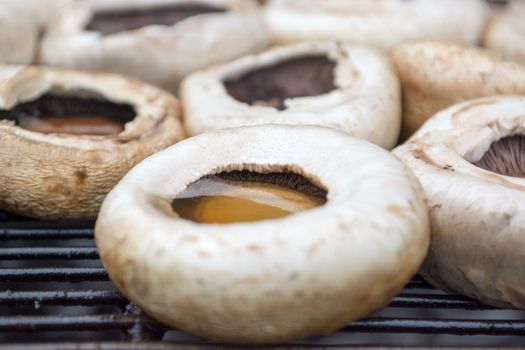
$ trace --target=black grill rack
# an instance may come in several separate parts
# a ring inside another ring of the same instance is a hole
[[[109,280],[99,260],[93,239],[93,223],[41,222],[0,212],[0,343],[0,347],[14,347],[16,343],[25,343],[19,348],[53,349],[57,348],[108,349],[130,348],[183,349],[211,349],[223,347],[161,325],[148,317],[120,294]],[[500,347],[525,345],[525,312],[516,310],[498,310],[461,296],[445,294],[431,287],[421,277],[415,277],[388,307],[362,320],[352,323],[330,337],[307,339],[278,347],[284,349],[320,348],[349,349],[365,346],[485,346]]]

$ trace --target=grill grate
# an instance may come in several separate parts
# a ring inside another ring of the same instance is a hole
[[[147,344],[162,349],[197,349],[213,347],[212,344],[178,331],[168,329],[147,317],[117,291],[109,280],[98,258],[93,239],[93,227],[91,223],[45,222],[30,220],[0,212],[0,236],[3,243],[0,247],[0,343],[10,347],[15,343],[25,342],[24,347],[46,348],[41,342],[55,342],[51,348],[78,346],[88,349],[97,347],[110,349],[125,348],[132,342],[137,347]],[[310,339],[287,345],[281,348],[301,348],[324,347],[344,349],[366,345],[379,344],[392,346],[415,345],[484,345],[501,346],[525,344],[525,312],[514,310],[497,310],[461,296],[445,294],[431,287],[421,278],[417,276],[407,284],[404,291],[386,308],[365,319],[352,323],[331,337]]]

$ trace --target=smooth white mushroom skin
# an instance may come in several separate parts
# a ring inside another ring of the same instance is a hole
[[[30,66],[0,66],[0,209],[42,219],[88,219],[96,217],[103,198],[125,173],[136,163],[153,153],[175,143],[185,137],[181,122],[178,101],[170,94],[153,86],[125,77],[108,74],[84,73]],[[27,114],[37,116],[43,105],[51,103],[57,111],[62,108],[62,112],[81,107],[82,102],[93,98],[105,100],[108,104],[117,106],[113,116],[125,123],[123,131],[112,135],[99,135],[64,133],[65,129],[43,130],[41,125],[37,127],[39,132],[29,130],[19,123],[28,122],[20,115]],[[38,100],[48,95],[63,97],[50,100]],[[73,103],[63,96],[77,96]],[[63,106],[59,103],[73,104]]]
[[[401,107],[401,93],[397,75],[388,57],[373,49],[335,41],[298,43],[270,49],[262,53],[246,56],[226,64],[214,66],[190,75],[181,83],[180,94],[185,112],[184,124],[188,132],[193,135],[217,129],[266,124],[317,125],[341,130],[353,136],[370,141],[388,149],[394,147],[399,136]],[[295,63],[312,68],[301,75],[299,69],[291,66]],[[243,90],[255,90],[262,94],[258,100]],[[238,83],[244,80],[245,85]]]
[[[257,4],[250,0],[126,0],[124,1],[76,1],[63,11],[50,26],[43,39],[39,62],[40,64],[92,71],[114,72],[131,76],[159,85],[171,91],[177,91],[181,79],[191,72],[219,62],[226,62],[241,56],[262,50],[270,43],[261,19]],[[162,8],[178,7],[206,7],[222,11],[207,12],[184,18],[171,25],[166,25],[170,20],[175,21],[175,17],[157,19],[161,23],[142,26],[137,22],[150,23],[152,18],[139,18],[136,12],[143,13],[148,9],[162,14]],[[128,23],[121,19],[113,21],[108,17],[115,16],[120,12],[128,19]],[[130,30],[125,30],[127,24]]]
[[[403,145],[393,151],[418,177],[425,191],[429,208],[432,231],[431,247],[421,272],[428,281],[437,287],[474,298],[488,304],[500,307],[515,307],[525,309],[525,254],[525,176],[523,138],[525,134],[525,97],[508,96],[479,99],[457,104],[442,111],[431,118]]]
[[[95,239],[103,263],[110,277],[122,292],[150,315],[165,323],[198,336],[224,342],[246,344],[277,343],[314,335],[329,334],[358,318],[386,305],[417,271],[426,253],[429,242],[428,212],[418,183],[410,172],[391,154],[374,145],[328,128],[266,125],[214,131],[187,139],[146,159],[131,170],[106,198],[96,223]],[[327,203],[321,206],[279,219],[246,223],[202,224],[180,218],[171,208],[170,202],[190,184],[208,175],[243,170],[262,173],[291,172],[301,175],[327,191]]]
[[[405,140],[411,135],[430,117],[441,110],[455,103],[480,97],[515,94],[525,94],[525,66],[504,59],[493,52],[476,47],[432,40],[422,40],[411,42],[403,43],[393,48],[390,53],[398,74],[403,90],[403,111],[401,139]]]
[[[521,0],[511,0],[504,10],[494,15],[490,20],[485,31],[483,45],[493,50],[501,53],[506,57],[522,64],[525,64],[525,2]]]
[[[486,18],[489,13],[486,4],[481,0],[409,0],[324,0],[320,1],[304,0],[270,0],[265,7],[264,20],[273,42],[281,44],[302,41],[336,39],[388,49],[397,44],[410,39],[435,39],[476,44],[480,39]]]
[[[8,4],[0,4],[0,63],[11,64],[27,64],[32,63],[37,51],[37,44],[39,33],[39,24],[34,17],[30,16],[30,12],[16,6]]]
[[[39,54],[39,40],[47,25],[52,22],[56,14],[61,12],[63,8],[69,5],[83,0],[1,0],[0,4],[0,63],[5,64],[35,64]]]

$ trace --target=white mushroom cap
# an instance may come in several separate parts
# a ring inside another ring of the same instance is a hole
[[[494,15],[491,19],[486,30],[483,42],[484,46],[504,54],[507,58],[512,59],[525,65],[525,1],[521,0],[512,0],[505,10]]]
[[[403,90],[403,115],[402,138],[406,138],[414,132],[431,116],[441,110],[455,103],[479,97],[507,94],[525,94],[525,67],[503,59],[492,52],[475,47],[444,42],[426,40],[404,43],[394,48],[391,52],[392,59],[397,69]]]
[[[180,91],[185,113],[185,126],[189,133],[193,135],[211,130],[231,127],[266,124],[316,125],[330,127],[344,131],[353,136],[367,140],[386,148],[391,148],[396,144],[400,126],[400,93],[399,82],[388,57],[372,49],[334,41],[326,42],[307,42],[272,48],[260,54],[246,56],[229,63],[212,67],[206,70],[194,73],[183,81]],[[323,95],[292,98],[284,100],[285,110],[279,110],[269,106],[251,105],[237,100],[228,94],[223,81],[229,78],[234,78],[255,70],[277,64],[288,60],[317,55],[325,55],[336,63],[334,71],[334,90]]]
[[[447,290],[473,297],[492,305],[504,307],[513,306],[525,309],[525,276],[523,269],[525,262],[525,179],[497,174],[477,167],[469,162],[477,162],[495,141],[510,135],[525,135],[525,96],[484,98],[457,104],[437,114],[426,122],[418,132],[405,144],[395,149],[394,153],[410,167],[419,179],[425,191],[430,211],[432,230],[432,239],[430,251],[422,270],[424,277],[434,285]]]
[[[0,109],[9,110],[21,103],[33,100],[47,93],[65,93],[101,97],[111,102],[131,105],[137,114],[133,120],[125,124],[125,129],[117,135],[106,136],[39,133],[19,127],[12,120],[0,119],[0,208],[29,216],[47,219],[74,219],[95,217],[105,195],[133,165],[151,154],[176,142],[185,136],[181,123],[178,101],[168,93],[152,86],[124,77],[107,74],[91,74],[29,66],[0,66]]]
[[[271,37],[276,43],[285,43],[308,40],[331,39],[347,40],[357,43],[366,44],[386,49],[407,39],[428,38],[462,42],[475,43],[479,40],[488,11],[483,1],[479,0],[375,0],[324,0],[320,1],[302,0],[270,0],[265,8],[264,19]]]
[[[0,62],[10,64],[25,64],[32,63],[36,53],[40,27],[39,23],[32,13],[24,8],[17,6],[9,2],[0,4]]]
[[[181,142],[146,159],[129,172],[104,201],[96,224],[95,237],[100,256],[111,278],[122,292],[152,316],[168,324],[205,338],[236,343],[275,343],[317,334],[331,333],[351,321],[387,304],[418,269],[429,243],[427,209],[418,182],[394,156],[374,145],[327,128],[267,125],[223,130],[199,135]],[[171,210],[170,201],[191,183],[209,174],[235,170],[250,170],[264,173],[290,171],[300,174],[327,190],[327,204],[280,219],[228,224],[201,224],[182,219]]]
[[[75,3],[81,2],[87,0],[2,0],[1,3],[0,8],[6,8],[10,11],[17,11],[11,15],[18,20],[22,16],[27,16],[31,17],[33,24],[39,28],[39,30],[44,30],[47,25],[52,22],[55,17],[65,8]]]
[[[7,64],[29,64],[34,63],[38,56],[38,42],[42,33],[47,25],[51,23],[56,14],[61,12],[63,8],[76,2],[82,0],[1,0],[0,7],[0,63]]]
[[[43,40],[40,58],[41,64],[94,71],[107,71],[130,75],[157,84],[174,91],[183,77],[191,72],[217,62],[225,62],[237,57],[264,49],[268,43],[267,35],[260,19],[256,3],[250,0],[167,0],[100,1],[93,3],[86,0],[76,2],[50,25],[48,33]],[[200,14],[180,21],[171,26],[150,25],[139,29],[120,32],[112,35],[102,36],[99,32],[86,31],[85,27],[97,11],[111,10],[168,5],[202,5],[224,7],[226,12]]]

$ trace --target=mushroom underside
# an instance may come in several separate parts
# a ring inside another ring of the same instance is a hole
[[[150,25],[172,25],[187,18],[206,13],[211,13],[226,12],[224,8],[209,5],[189,4],[179,4],[181,5],[161,6],[142,8],[117,10],[96,12],[91,20],[86,26],[86,30],[98,32],[105,36],[115,34],[124,31],[138,29]]]
[[[37,99],[19,104],[8,110],[0,110],[0,119],[5,119],[11,121],[22,128],[42,133],[63,133],[85,135],[112,135],[117,134],[124,130],[124,125],[135,118],[136,113],[132,105],[114,103],[98,97],[87,97],[70,95],[66,96],[50,93],[41,96]]]
[[[473,163],[475,165],[486,170],[503,175],[507,176],[525,178],[525,135],[514,135],[502,138],[492,143],[481,159]]]
[[[315,96],[328,93],[336,88],[334,81],[334,74],[335,62],[329,59],[325,56],[311,56],[292,59],[270,66],[261,68],[247,73],[235,79],[228,79],[224,81],[225,86],[229,94],[239,101],[253,105],[264,105],[273,107],[279,110],[285,109],[284,100],[297,97]]]
[[[228,171],[206,176],[191,184],[172,201],[172,209],[180,216],[185,219],[202,223],[226,223],[254,221],[284,217],[300,211],[310,209],[322,205],[326,202],[327,191],[315,185],[303,176],[295,173],[285,172],[260,173],[253,171],[241,170],[239,171]]]

